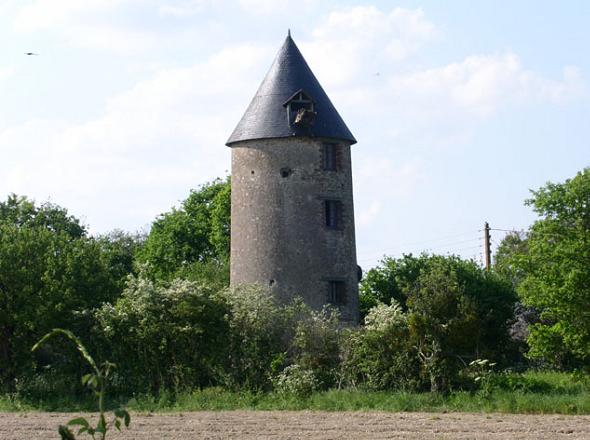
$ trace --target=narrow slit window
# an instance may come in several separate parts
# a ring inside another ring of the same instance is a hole
[[[325,223],[326,227],[334,229],[338,228],[340,226],[342,214],[341,216],[341,202],[337,200],[325,200]]]
[[[327,303],[334,305],[344,305],[346,302],[346,285],[344,281],[338,280],[329,280],[328,283],[328,288]]]
[[[329,143],[325,143],[327,144],[323,144],[323,170],[330,171],[337,171],[337,162],[338,148],[337,144]]]

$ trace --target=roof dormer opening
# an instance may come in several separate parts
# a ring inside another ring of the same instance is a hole
[[[287,117],[289,124],[301,127],[308,127],[312,125],[315,119],[316,113],[314,110],[314,101],[305,91],[299,90],[294,94],[284,103],[284,107],[286,107],[287,113]]]

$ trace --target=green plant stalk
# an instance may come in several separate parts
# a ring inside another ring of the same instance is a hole
[[[94,374],[90,374],[83,377],[82,382],[90,387],[94,389],[95,393],[98,397],[99,415],[99,420],[96,428],[91,428],[85,418],[77,418],[69,421],[67,425],[82,425],[81,431],[86,431],[94,440],[97,432],[101,434],[100,440],[105,440],[108,429],[105,414],[106,379],[109,374],[110,368],[114,365],[107,361],[102,364],[102,370],[98,366],[79,339],[70,331],[62,329],[56,328],[42,337],[33,347],[32,351],[36,350],[44,343],[51,338],[58,335],[63,335],[74,343],[77,349],[94,371]],[[120,418],[124,421],[124,425],[128,427],[130,418],[128,412],[123,409],[115,410],[115,419],[114,424],[117,429],[120,429]],[[76,439],[66,426],[59,426],[59,432],[63,439]]]

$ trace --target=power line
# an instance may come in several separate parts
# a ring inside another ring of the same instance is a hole
[[[490,231],[510,232],[515,233],[523,233],[524,235],[525,231],[524,230],[508,229],[493,228],[489,228]]]
[[[382,256],[386,253],[400,254],[406,254],[416,250],[410,248],[410,245],[401,245],[394,248],[390,248],[377,253],[378,252],[373,253],[371,257],[367,256],[358,260],[360,262],[372,260],[378,256]],[[455,246],[459,244],[463,244],[481,240],[481,237],[463,240],[453,241],[446,243],[433,246],[426,246],[421,251],[430,251],[443,249]],[[481,248],[481,244],[476,246],[472,246],[459,249],[455,249],[447,250],[447,252],[457,252],[477,248]],[[474,232],[466,232],[468,233],[457,234],[432,240],[429,242],[443,240],[452,237],[463,236]],[[420,243],[427,243],[427,241],[417,242]],[[400,252],[399,250],[405,247],[405,249]]]
[[[526,236],[527,235],[537,235],[546,236],[563,237],[564,235],[563,233],[551,232],[544,232],[531,230],[525,231],[526,230],[506,229],[494,228],[490,228],[491,231],[497,231],[511,233],[521,234]],[[565,228],[566,230],[569,229],[575,229],[573,228]]]
[[[408,247],[422,244],[426,243],[430,243],[438,241],[443,241],[447,239],[468,235],[475,233],[475,231],[466,232],[449,235],[436,238],[429,239],[411,243],[403,243],[395,247],[397,249],[404,247]],[[391,248],[380,251],[380,253],[387,252],[393,250]]]

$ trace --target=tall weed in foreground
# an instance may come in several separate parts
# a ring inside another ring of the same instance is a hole
[[[96,426],[92,426],[86,418],[82,417],[78,417],[71,420],[65,425],[59,425],[58,432],[63,440],[75,440],[76,438],[72,430],[67,426],[79,426],[78,435],[85,433],[95,439],[97,434],[99,439],[104,440],[109,429],[113,426],[120,431],[122,421],[127,428],[130,423],[130,414],[124,409],[117,409],[113,412],[114,416],[112,422],[107,422],[105,415],[105,410],[106,384],[110,374],[115,365],[108,361],[103,362],[100,368],[96,363],[85,347],[77,337],[71,331],[60,329],[54,329],[44,336],[33,346],[32,351],[36,350],[50,339],[57,336],[62,335],[74,343],[77,349],[91,368],[93,372],[83,376],[82,381],[83,385],[88,386],[94,393],[98,399],[99,415],[99,419]]]

